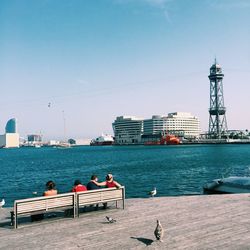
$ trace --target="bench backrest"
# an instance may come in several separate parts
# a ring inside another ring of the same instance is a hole
[[[18,220],[17,222],[18,215],[22,216],[24,215],[44,213],[56,210],[62,209],[73,208],[74,219],[77,212],[79,217],[79,208],[82,206],[100,203],[103,203],[111,201],[116,201],[116,207],[117,205],[117,201],[122,200],[123,202],[123,208],[124,210],[125,198],[125,187],[118,188],[120,189],[114,188],[107,188],[88,191],[79,192],[75,193],[75,192],[68,193],[51,196],[44,196],[40,197],[17,200],[14,203],[14,210],[11,219],[15,229],[17,228]]]
[[[125,196],[125,191],[124,187],[122,187],[118,189],[116,188],[108,188],[93,190],[85,192],[87,191],[85,191],[76,193],[77,197],[77,203],[78,207],[85,206],[83,205],[88,205],[100,203],[106,203],[104,202],[123,200],[124,202]]]
[[[75,193],[65,193],[67,194],[62,194],[51,196],[46,196],[34,198],[20,200],[16,200],[14,203],[14,212],[16,215],[19,214],[23,214],[32,213],[37,211],[45,212],[59,208],[68,207],[74,207],[75,201]]]

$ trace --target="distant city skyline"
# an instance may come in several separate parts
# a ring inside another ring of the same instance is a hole
[[[249,101],[250,57],[250,1],[246,0],[189,0],[107,0],[103,1],[89,0],[82,1],[50,0],[43,1],[27,0],[1,0],[0,5],[0,28],[1,32],[0,47],[0,77],[1,89],[0,134],[4,133],[6,122],[13,117],[17,119],[18,131],[21,136],[32,134],[42,134],[44,138],[83,138],[94,138],[103,132],[113,134],[112,123],[117,116],[128,115],[149,118],[153,115],[166,115],[172,112],[189,112],[198,117],[203,131],[208,131],[209,110],[209,69],[214,62],[215,56],[224,74],[223,86],[228,129],[250,129]]]

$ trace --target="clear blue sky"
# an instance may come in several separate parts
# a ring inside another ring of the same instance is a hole
[[[131,115],[148,118],[155,114],[164,114],[177,111],[190,112],[200,118],[202,130],[208,130],[209,86],[208,73],[215,56],[222,66],[224,74],[224,94],[229,129],[250,129],[250,1],[246,0],[94,0],[0,0],[0,83],[1,88],[0,111],[0,135],[3,131],[8,118],[17,117],[19,131],[22,136],[32,133],[42,133],[45,138],[59,138],[63,136],[63,112],[65,117],[67,137],[80,138],[93,138],[104,132],[112,133],[112,123],[118,115]]]

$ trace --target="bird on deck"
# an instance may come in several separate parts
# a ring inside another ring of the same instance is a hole
[[[156,187],[155,186],[154,190],[150,191],[149,194],[150,195],[152,196],[150,197],[154,197],[157,193]]]
[[[106,216],[106,220],[107,219],[109,223],[113,223],[117,221],[111,217]]]
[[[160,220],[157,220],[157,225],[155,229],[154,234],[156,238],[156,240],[158,240],[162,242],[162,239],[164,235],[164,230],[160,222]]]
[[[1,200],[0,204],[1,209],[5,204],[5,200],[3,198],[2,201]]]

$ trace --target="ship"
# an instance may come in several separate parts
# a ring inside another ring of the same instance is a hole
[[[159,138],[153,140],[149,140],[145,142],[144,141],[144,145],[177,145],[181,143],[179,138],[174,135],[166,134],[168,135],[163,135]]]
[[[208,183],[203,186],[203,190],[204,194],[223,194],[242,193],[250,193],[250,177],[243,177],[233,176],[235,177],[230,177],[218,179],[213,180],[212,182]]]
[[[102,134],[102,135],[96,138],[91,140],[90,145],[91,146],[99,146],[112,145],[114,144],[114,140],[113,136],[106,134]]]
[[[160,144],[163,145],[176,145],[180,144],[180,139],[177,137],[173,135],[168,134],[164,136],[161,138]]]

